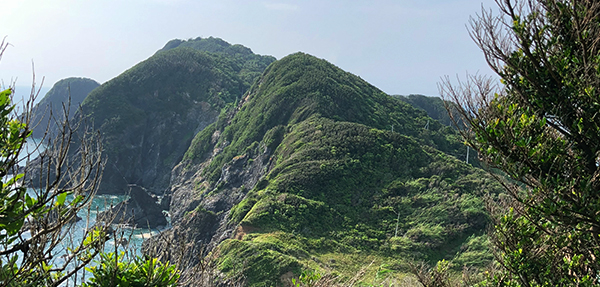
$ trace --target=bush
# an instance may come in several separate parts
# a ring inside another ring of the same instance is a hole
[[[96,266],[86,268],[93,276],[89,282],[83,284],[83,287],[111,287],[115,286],[126,287],[146,286],[161,287],[176,286],[180,275],[175,265],[172,265],[168,262],[163,264],[155,258],[145,259],[141,257],[137,257],[131,262],[124,261],[124,253],[119,254],[111,253],[101,253]]]

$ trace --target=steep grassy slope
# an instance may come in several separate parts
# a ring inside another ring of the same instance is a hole
[[[34,126],[32,138],[39,138],[43,137],[47,129],[52,130],[55,121],[64,121],[64,109],[69,111],[68,117],[72,118],[75,113],[88,94],[100,84],[91,79],[83,78],[73,78],[61,79],[56,83],[53,86],[33,109],[32,114],[31,122]],[[49,122],[52,117],[52,122],[49,127]]]
[[[267,131],[278,125],[286,125],[298,123],[315,114],[338,121],[346,121],[364,124],[378,129],[389,130],[419,138],[421,142],[451,153],[459,153],[462,145],[455,140],[453,132],[435,120],[430,122],[428,129],[424,129],[430,118],[425,113],[391,97],[354,75],[343,71],[327,62],[314,57],[299,53],[282,59],[269,67],[260,81],[248,94],[233,119],[222,119],[212,129],[223,130],[218,145],[232,142],[211,163],[206,172],[214,173],[210,179],[215,180],[219,175],[219,167],[236,156],[242,154],[243,150],[254,143],[260,141]],[[185,160],[197,163],[199,157],[205,154],[206,144],[205,137],[212,132],[208,130],[198,136],[186,154]]]
[[[484,233],[486,218],[482,196],[496,194],[499,189],[483,172],[451,156],[463,149],[454,130],[428,117],[425,112],[387,95],[359,78],[315,57],[299,53],[284,58],[272,64],[235,108],[221,115],[217,122],[198,133],[173,175],[171,211],[174,228],[170,232],[184,236],[191,242],[202,242],[218,252],[221,271],[231,274],[241,271],[253,286],[269,286],[279,284],[281,277],[310,268],[350,275],[366,260],[374,260],[377,266],[385,266],[388,275],[406,273],[406,257],[434,262],[440,259],[452,260],[459,265],[483,265],[489,260]]]
[[[102,131],[107,163],[100,189],[103,193],[121,193],[127,191],[127,184],[136,184],[144,187],[154,193],[161,194],[169,184],[171,168],[180,161],[191,140],[196,133],[215,121],[221,109],[229,103],[234,103],[250,86],[254,79],[248,76],[245,58],[233,57],[223,53],[210,53],[191,48],[181,47],[159,52],[96,89],[84,102],[82,108],[84,116]],[[253,60],[260,59],[259,63],[250,70],[254,73],[260,73],[275,58],[251,54]],[[212,39],[221,43],[221,39]]]

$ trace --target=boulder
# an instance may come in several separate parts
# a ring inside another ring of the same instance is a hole
[[[130,190],[129,192],[130,198],[118,204],[111,209],[100,213],[98,216],[98,220],[113,224],[123,224],[136,227],[140,227],[157,228],[168,224],[167,220],[160,205],[156,201],[144,188],[133,184],[128,186]]]

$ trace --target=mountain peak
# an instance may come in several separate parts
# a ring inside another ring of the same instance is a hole
[[[202,51],[213,53],[224,54],[232,56],[240,56],[245,57],[252,56],[256,56],[251,49],[239,44],[233,45],[227,42],[220,38],[216,38],[211,36],[212,37],[204,38],[198,37],[194,39],[183,40],[179,39],[174,39],[170,41],[161,49],[156,53],[173,49],[180,47],[186,47],[191,48]]]

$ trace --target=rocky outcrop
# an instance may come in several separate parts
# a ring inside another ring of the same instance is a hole
[[[127,186],[131,184],[142,186],[153,194],[162,195],[170,182],[170,172],[173,167],[182,157],[189,145],[192,135],[215,121],[218,115],[216,108],[205,102],[191,103],[185,109],[179,112],[162,110],[145,112],[145,119],[129,124],[119,134],[103,133],[108,137],[105,141],[107,162],[100,187],[98,192],[102,194],[120,194],[127,190]]]
[[[173,179],[171,189],[168,193],[172,195],[170,205],[171,221],[177,223],[157,236],[145,241],[143,245],[143,252],[167,261],[181,260],[190,266],[197,264],[203,259],[201,254],[207,254],[213,250],[223,241],[236,235],[237,224],[229,222],[231,209],[245,198],[249,190],[253,189],[264,176],[271,164],[272,150],[262,145],[256,149],[262,148],[262,152],[252,159],[248,156],[237,157],[223,167],[219,182],[214,189],[208,190],[205,178],[202,174],[202,169],[189,169],[183,164],[178,165],[173,171]],[[216,148],[209,158],[219,155],[220,148]],[[195,185],[199,182],[204,182],[201,186]]]
[[[160,233],[161,234],[144,241],[142,248],[143,253],[157,257],[164,262],[168,261],[175,262],[185,262],[191,266],[195,265],[202,259],[200,255],[204,254],[208,250],[207,245],[211,240],[210,236],[216,232],[219,227],[219,216],[212,212],[199,208],[188,213],[180,222],[180,224]]]
[[[263,145],[258,147],[262,152],[252,159],[248,154],[236,157],[222,168],[221,175],[213,189],[208,190],[208,184],[202,173],[203,169],[195,169],[194,173],[184,173],[185,165],[179,165],[174,169],[172,186],[170,192],[172,196],[170,209],[172,222],[178,222],[179,229],[191,231],[196,228],[194,222],[198,224],[203,221],[194,219],[194,210],[201,210],[215,214],[215,221],[219,224],[212,231],[195,235],[211,249],[224,240],[233,236],[236,226],[228,224],[228,217],[232,207],[240,203],[245,197],[249,190],[253,189],[269,169],[271,162],[272,150]],[[196,185],[199,181],[200,186]]]
[[[111,209],[100,213],[98,216],[98,221],[102,221],[111,224],[122,224],[144,228],[156,228],[168,226],[168,222],[160,205],[156,203],[156,198],[148,194],[144,188],[134,185],[130,185],[130,198],[118,204]]]

